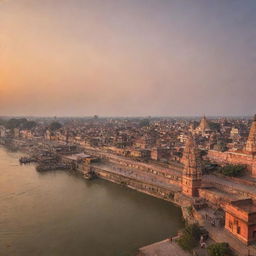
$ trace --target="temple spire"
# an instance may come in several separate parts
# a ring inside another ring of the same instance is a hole
[[[204,130],[209,129],[209,125],[208,120],[207,120],[205,115],[204,115],[200,122],[200,123],[199,127],[201,131],[206,131]]]
[[[198,189],[201,185],[202,170],[201,169],[200,158],[199,153],[194,139],[191,134],[190,136],[189,134],[185,147],[182,161],[184,165],[182,177],[182,190],[184,194],[191,196],[198,196]]]
[[[250,131],[247,141],[245,148],[246,151],[250,153],[256,153],[256,115],[254,115],[254,119],[250,129]]]

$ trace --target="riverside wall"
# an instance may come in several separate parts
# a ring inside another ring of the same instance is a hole
[[[91,171],[93,171],[97,176],[97,177],[110,181],[114,183],[123,185],[130,188],[143,193],[174,203],[177,204],[179,203],[175,201],[175,194],[180,192],[180,191],[179,187],[173,186],[173,188],[165,188],[149,182],[141,181],[141,180],[126,176],[119,173],[115,173],[95,167],[91,167]]]

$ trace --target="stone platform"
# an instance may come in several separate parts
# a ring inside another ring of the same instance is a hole
[[[138,253],[137,256],[191,256],[191,254],[181,249],[175,241],[172,242],[168,239],[162,241],[140,248]]]

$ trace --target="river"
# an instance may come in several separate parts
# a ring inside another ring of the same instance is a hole
[[[183,225],[180,209],[172,204],[103,180],[88,181],[77,175],[64,171],[51,171],[43,173],[38,173],[33,165],[19,165],[18,160],[22,153],[10,151],[0,146],[0,255],[7,256],[81,256],[132,256],[139,247],[164,239],[168,236],[176,234]]]

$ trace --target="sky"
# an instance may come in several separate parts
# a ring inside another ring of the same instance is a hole
[[[67,116],[90,116],[96,114],[100,116],[149,116],[238,115],[254,115],[256,111],[256,0],[98,0],[0,0],[0,115]]]

